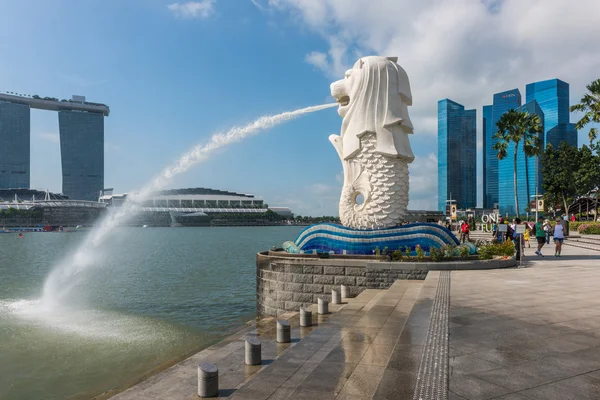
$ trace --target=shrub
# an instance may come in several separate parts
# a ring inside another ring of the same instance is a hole
[[[600,234],[600,223],[585,223],[580,225],[577,229],[578,233],[583,234]]]
[[[404,252],[404,257],[408,259],[410,259],[412,254],[411,250],[409,246],[406,246]]]
[[[423,261],[425,254],[425,252],[421,246],[417,244],[415,249],[417,261]]]
[[[374,252],[375,250],[375,255],[377,256],[381,255],[381,254],[380,250],[378,246],[377,245],[375,249]]]
[[[495,256],[512,257],[515,253],[515,249],[514,244],[510,241],[506,241],[500,244],[495,243],[484,245],[478,248],[479,259],[491,259]]]
[[[430,256],[432,261],[437,262],[442,261],[444,258],[444,253],[440,249],[433,247],[431,247],[430,250]]]

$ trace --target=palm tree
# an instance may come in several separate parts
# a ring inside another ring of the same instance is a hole
[[[494,134],[493,138],[497,140],[493,147],[497,152],[497,156],[500,161],[507,156],[507,150],[510,143],[514,143],[513,161],[514,169],[514,188],[516,213],[519,217],[519,208],[517,186],[517,156],[520,142],[523,142],[523,150],[526,157],[530,157],[539,155],[542,149],[542,141],[539,135],[543,130],[541,123],[541,119],[535,114],[530,115],[527,111],[519,111],[512,109],[502,115],[497,123],[498,131]]]
[[[585,87],[590,91],[583,96],[578,104],[571,106],[571,112],[585,112],[584,116],[576,124],[576,129],[580,130],[582,129],[591,122],[600,123],[600,79],[597,79]],[[589,135],[590,144],[597,138],[598,134],[597,128],[591,128],[588,137]]]

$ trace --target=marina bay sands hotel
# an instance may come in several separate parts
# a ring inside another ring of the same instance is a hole
[[[76,200],[95,200],[104,186],[104,117],[109,116],[110,108],[103,104],[87,102],[83,96],[73,96],[71,100],[59,100],[55,98],[19,95],[0,93],[0,189],[30,189],[30,112],[32,108],[58,112],[62,174],[62,193]]]

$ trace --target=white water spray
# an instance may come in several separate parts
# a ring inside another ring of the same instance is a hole
[[[213,135],[207,144],[196,146],[186,153],[173,165],[167,167],[151,182],[138,193],[128,197],[125,203],[121,207],[112,209],[88,235],[76,251],[68,256],[52,270],[45,283],[41,303],[46,309],[51,309],[58,305],[78,282],[78,274],[88,268],[99,263],[101,258],[96,254],[95,250],[105,239],[107,235],[113,228],[126,222],[139,212],[139,204],[146,200],[156,191],[161,189],[169,183],[175,176],[187,171],[194,165],[207,159],[213,151],[230,144],[238,142],[261,131],[272,127],[280,123],[308,113],[336,106],[337,103],[318,105],[270,116],[263,116],[251,123],[244,126],[235,127],[224,133],[218,133]]]

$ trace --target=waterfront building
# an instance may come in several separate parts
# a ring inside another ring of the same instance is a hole
[[[61,110],[59,114],[60,143],[62,171],[62,193],[73,199],[88,200],[96,200],[99,196],[104,187],[104,118],[102,114],[73,110]]]
[[[108,116],[110,111],[107,105],[97,103],[87,102],[84,96],[73,96],[71,100],[34,96],[19,95],[0,93],[0,188],[30,188],[30,108],[59,112],[59,122],[62,174],[63,181],[62,190],[64,194],[75,200],[96,200],[104,184],[104,117]]]
[[[4,101],[0,98],[0,189],[15,188],[29,188],[30,182],[30,111],[29,106],[21,104]]]
[[[545,116],[544,149],[548,143],[557,149],[563,140],[568,144],[577,147],[578,145],[577,131],[574,124],[570,122],[569,88],[569,84],[559,79],[551,79],[526,85],[526,101],[529,102],[536,100]]]
[[[438,102],[438,211],[446,211],[446,200],[455,200],[458,208],[469,208],[476,207],[476,110],[465,110],[464,106],[449,99],[443,99]]]
[[[530,202],[536,193],[542,193],[541,182],[541,175],[539,172],[539,157],[526,157],[523,148],[524,144],[521,140],[518,147],[517,154],[517,193],[519,205],[519,213],[524,214]],[[514,143],[510,143],[507,149],[507,157],[502,160],[498,160],[499,208],[501,214],[516,215],[514,183],[514,160],[513,156],[515,145]],[[541,121],[542,126],[544,126],[544,113],[535,99],[517,108],[518,111],[527,111],[530,115],[535,114],[539,116]],[[543,141],[543,131],[538,136]]]
[[[484,161],[483,167],[484,187],[484,195],[483,208],[494,208],[499,202],[499,165],[497,156],[497,152],[493,147],[498,140],[492,138],[497,131],[497,122],[504,113],[511,109],[517,109],[521,104],[521,95],[518,89],[511,90],[494,94],[491,115],[491,122],[483,137]]]
[[[294,216],[288,207],[269,207],[264,201],[251,194],[244,194],[207,188],[185,188],[159,191],[142,200],[136,199],[137,193],[125,194],[112,194],[112,192],[104,194],[100,197],[100,202],[105,203],[109,207],[120,207],[128,199],[139,207],[140,214],[129,222],[132,225],[168,226],[173,225],[201,226],[206,225],[267,225],[273,222],[265,219],[265,215],[269,210],[283,218]]]

